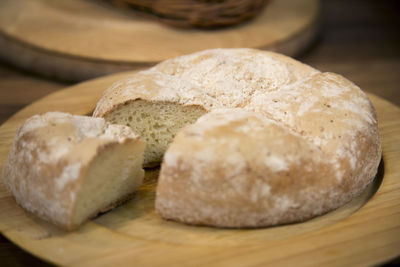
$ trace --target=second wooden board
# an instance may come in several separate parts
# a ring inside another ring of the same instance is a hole
[[[271,1],[257,18],[239,26],[216,30],[179,29],[170,27],[157,22],[141,18],[130,12],[126,12],[111,5],[107,0],[80,0],[58,1],[36,0],[1,0],[0,5],[0,56],[21,67],[47,75],[70,80],[83,80],[113,72],[140,68],[152,65],[165,59],[210,48],[247,47],[267,49],[293,56],[308,44],[316,33],[319,4],[319,0],[279,0]]]

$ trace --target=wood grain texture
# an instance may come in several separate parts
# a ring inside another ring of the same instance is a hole
[[[146,182],[133,200],[123,206],[105,214],[86,224],[77,231],[69,233],[60,230],[18,207],[12,197],[0,185],[0,230],[8,238],[23,248],[36,255],[56,264],[91,266],[128,265],[133,262],[138,266],[178,265],[191,266],[207,265],[246,266],[273,264],[281,266],[328,265],[332,266],[355,265],[372,265],[389,259],[400,254],[400,181],[397,176],[400,171],[400,119],[400,109],[386,101],[375,96],[369,95],[377,111],[383,145],[383,160],[380,173],[372,184],[361,196],[340,209],[307,222],[263,229],[232,230],[190,226],[163,220],[154,212],[154,186],[156,182],[157,170],[146,173]],[[17,127],[28,117],[34,114],[57,110],[79,114],[90,114],[103,91],[113,82],[122,78],[127,73],[122,73],[87,82],[59,91],[33,103],[16,114],[0,127],[0,162],[4,162]]]
[[[317,30],[319,7],[319,0],[303,0],[293,1],[287,0],[271,1],[256,19],[238,26],[209,31],[203,30],[173,28],[154,21],[141,18],[135,13],[128,13],[113,6],[106,1],[98,0],[87,1],[81,0],[57,1],[33,0],[2,0],[0,4],[0,57],[18,66],[43,74],[70,80],[79,81],[115,72],[141,68],[150,66],[165,59],[210,48],[231,47],[249,47],[267,49],[293,56],[306,47],[313,39]]]

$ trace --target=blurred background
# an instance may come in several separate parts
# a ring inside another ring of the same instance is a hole
[[[400,105],[400,1],[394,0],[377,1],[373,0],[321,0],[320,4],[319,19],[317,25],[317,34],[302,44],[298,51],[284,50],[293,52],[295,58],[320,70],[334,72],[342,75],[354,82],[364,90],[379,96],[398,106]],[[76,79],[67,79],[53,75],[39,74],[12,62],[4,56],[0,63],[0,123],[4,122],[20,109],[42,97],[77,83]],[[0,266],[45,266],[46,263],[30,255],[11,243],[4,237],[0,235]],[[400,260],[398,258],[382,264],[382,266],[400,266]],[[218,31],[214,29],[210,31]]]

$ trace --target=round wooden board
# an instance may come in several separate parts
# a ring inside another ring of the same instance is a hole
[[[263,229],[221,229],[190,226],[161,219],[154,211],[154,193],[158,170],[146,171],[145,183],[133,199],[120,207],[108,212],[89,222],[74,232],[65,232],[25,211],[17,205],[11,195],[0,184],[0,230],[10,240],[35,255],[50,262],[61,265],[104,266],[133,265],[138,266],[169,266],[173,265],[186,266],[243,266],[266,265],[287,266],[320,265],[337,266],[372,265],[391,259],[400,253],[400,109],[392,104],[373,95],[369,95],[377,110],[383,146],[383,158],[377,177],[362,195],[339,209],[306,222]],[[120,73],[82,83],[50,95],[30,105],[13,116],[0,127],[0,161],[3,165],[18,126],[27,118],[35,114],[51,111],[62,111],[77,114],[91,114],[103,91],[115,81],[120,79],[129,73]]]
[[[114,72],[137,69],[147,67],[165,59],[210,48],[249,47],[272,50],[293,56],[306,47],[316,34],[319,9],[319,0],[272,0],[256,19],[238,26],[217,30],[176,29],[154,21],[144,19],[133,13],[121,10],[104,0],[79,0],[59,1],[37,0],[1,0],[0,5],[0,56],[20,67],[46,75],[69,80],[83,80]]]

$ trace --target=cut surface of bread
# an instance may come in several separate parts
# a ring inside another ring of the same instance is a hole
[[[89,218],[93,217],[100,212],[104,212],[115,207],[119,204],[131,198],[133,193],[139,188],[142,183],[144,174],[142,167],[142,157],[144,145],[140,145],[133,143],[117,144],[110,145],[100,151],[98,155],[91,162],[83,174],[84,176],[75,204],[72,211],[71,226],[77,226]]]
[[[126,103],[114,111],[109,112],[105,117],[106,120],[112,123],[125,125],[130,127],[134,132],[139,134],[145,140],[147,145],[144,155],[144,159],[143,166],[150,167],[158,165],[161,161],[164,153],[168,146],[172,141],[177,132],[184,126],[194,123],[199,117],[207,112],[200,106],[184,106],[169,102],[152,102],[141,100],[136,100]]]
[[[109,124],[104,119],[73,115],[57,112],[50,112],[43,115],[36,115],[28,119],[20,128],[17,133],[8,158],[3,170],[3,182],[19,204],[26,209],[42,218],[69,230],[75,229],[85,221],[101,212],[114,207],[119,203],[129,198],[139,187],[142,182],[144,174],[142,167],[142,160],[145,144],[129,127]]]

